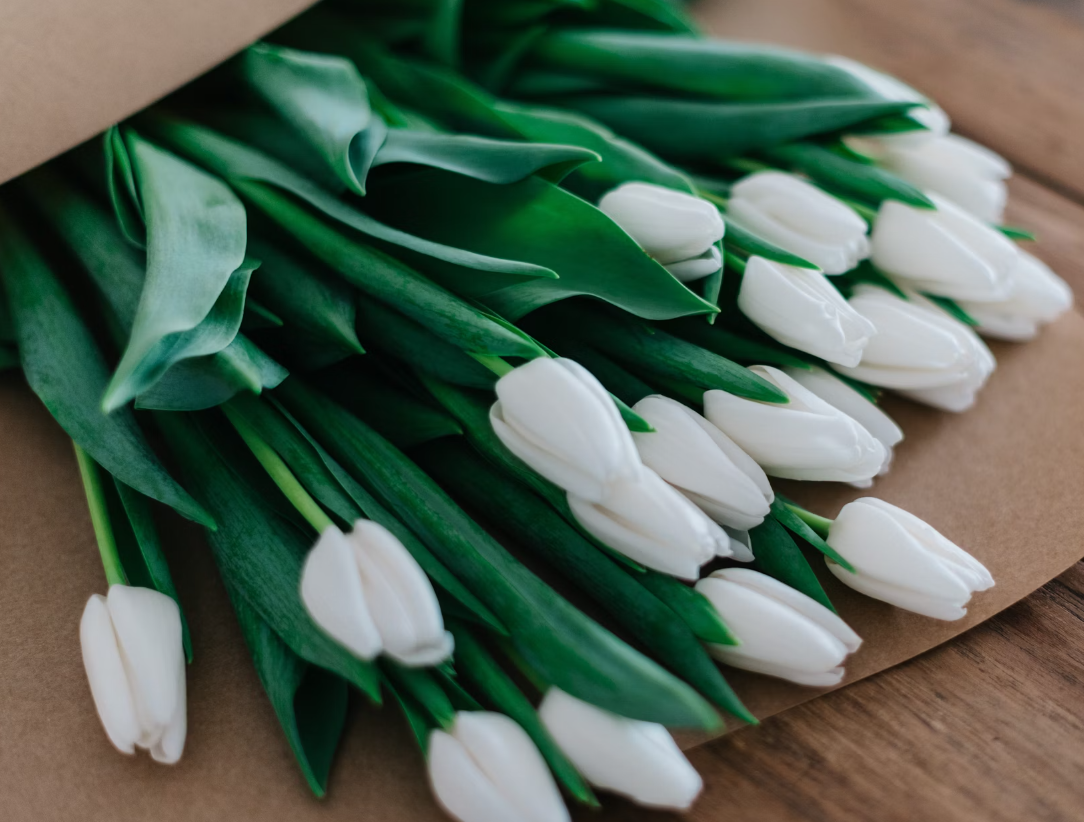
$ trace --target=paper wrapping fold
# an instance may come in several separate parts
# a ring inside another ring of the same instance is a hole
[[[13,820],[227,820],[233,822],[322,819],[435,820],[443,818],[430,800],[420,759],[395,707],[356,712],[332,776],[329,799],[317,803],[307,792],[256,677],[206,548],[195,528],[170,524],[170,559],[192,626],[197,658],[190,670],[190,733],[184,760],[172,769],[121,756],[111,749],[94,713],[79,655],[77,623],[87,595],[105,588],[70,445],[17,375],[0,375],[0,797],[5,798],[2,818]],[[1028,346],[996,346],[1000,367],[974,410],[963,416],[943,414],[903,402],[890,402],[890,410],[908,434],[891,473],[877,483],[874,493],[925,518],[988,564],[998,586],[974,599],[968,618],[956,623],[935,622],[859,597],[829,578],[825,582],[840,611],[867,641],[848,665],[848,682],[865,677],[931,648],[1015,602],[1084,555],[1084,439],[1079,428],[1084,395],[1084,318],[1073,312]],[[762,718],[822,693],[736,672],[732,679],[753,710]],[[795,495],[828,516],[861,493],[835,484],[805,485]]]

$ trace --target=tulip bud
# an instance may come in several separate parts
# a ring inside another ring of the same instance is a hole
[[[875,332],[874,327],[853,309],[825,276],[817,271],[786,265],[753,255],[747,262],[737,301],[738,307],[745,316],[770,336],[783,344],[832,362],[844,365],[856,365],[860,360],[865,347]]]
[[[817,265],[828,275],[841,274],[852,269],[870,254],[866,223],[856,212],[835,198],[797,176],[779,171],[761,171],[743,178],[732,187],[727,212],[728,219],[768,241]]]
[[[1028,341],[1036,336],[1041,325],[1051,322],[1072,307],[1073,295],[1071,288],[1044,263],[1026,252],[1020,250],[1019,261],[1013,270],[1011,292],[1005,301],[994,303],[977,303],[961,301],[961,307],[979,323],[978,330],[983,336],[1010,341]]]
[[[629,234],[646,253],[668,269],[678,279],[684,281],[700,278],[719,270],[722,266],[721,256],[713,246],[724,236],[725,226],[717,208],[710,203],[695,196],[661,186],[631,181],[603,195],[597,207]]]
[[[568,502],[574,516],[585,530],[605,545],[647,567],[684,579],[696,580],[701,566],[715,557],[731,555],[730,541],[725,532],[684,496],[665,482],[650,468],[642,467],[640,476],[635,479],[618,481],[610,484],[603,499],[597,503],[569,494]]]
[[[908,110],[907,116],[928,129],[900,133],[894,136],[918,144],[935,137],[943,136],[949,132],[950,123],[947,114],[939,107],[919,92],[891,75],[883,73],[852,59],[836,55],[827,55],[822,58],[828,64],[845,71],[865,84],[872,92],[888,100],[909,101],[925,105]]]
[[[878,287],[860,286],[854,292],[850,304],[877,327],[877,333],[867,346],[861,362],[855,367],[837,367],[839,371],[847,376],[878,386],[895,389],[915,400],[953,411],[964,411],[972,405],[976,394],[997,365],[990,351],[970,329],[917,294],[906,300]]]
[[[526,732],[513,720],[502,714],[478,711],[457,712],[451,731],[433,730],[428,740],[428,773],[434,795],[443,809],[459,822],[568,822],[569,815],[546,763]]]
[[[345,536],[335,525],[325,529],[307,557],[303,568],[300,588],[303,604],[314,621],[333,638],[361,659],[372,659],[382,652],[407,667],[436,665],[451,656],[453,645],[452,635],[445,631],[439,604],[428,577],[399,540],[383,526],[369,520],[359,520],[350,534]]]
[[[656,430],[650,433],[634,433],[633,437],[644,463],[677,489],[719,524],[746,531],[760,524],[768,513],[774,494],[762,469],[730,439],[706,419],[677,401],[653,394],[639,401],[632,409]]]
[[[583,367],[571,360],[539,358],[520,366],[502,377],[495,386],[498,400],[491,408],[490,419],[495,433],[506,447],[541,475],[562,488],[588,500],[597,501],[603,497],[607,485],[615,480],[636,478],[640,469],[640,461],[633,440],[612,399],[598,381]]]
[[[187,731],[185,664],[180,611],[173,599],[152,589],[117,584],[110,586],[107,597],[92,594],[81,617],[80,634],[83,661],[97,711],[111,743],[121,752],[131,754],[137,746],[148,750],[155,761],[167,764],[176,763],[182,755]]]
[[[768,366],[753,366],[750,370],[772,383],[790,397],[788,404],[773,404],[744,399],[720,390],[710,390],[703,395],[706,417],[755,460],[769,476],[803,480],[854,482],[872,479],[882,467],[885,457],[884,448],[863,426],[842,411],[829,404],[778,369]]]
[[[561,750],[591,785],[623,795],[644,806],[680,810],[687,810],[702,790],[702,780],[664,726],[659,724],[626,718],[596,707],[555,688],[549,688],[538,710],[540,719]]]
[[[1011,271],[1017,263],[1019,248],[1001,233],[944,198],[932,193],[929,197],[937,204],[936,210],[913,207],[897,201],[885,201],[878,212],[872,232],[872,258],[874,265],[895,279],[905,282],[916,290],[927,291],[950,298],[980,302],[996,302],[1006,298],[1011,288]]]
[[[891,135],[846,138],[848,146],[878,160],[881,166],[921,189],[940,195],[984,222],[997,224],[1002,220],[1007,194],[1005,181],[1011,174],[1011,167],[1004,158],[984,146],[955,134],[949,134],[916,143]]]
[[[857,650],[862,641],[857,634],[833,612],[809,597],[770,577],[750,569],[730,568],[715,572],[695,585],[696,589],[709,599],[728,628],[740,642],[739,646],[708,645],[709,652],[725,664],[814,687],[827,687],[839,684],[844,674],[843,663],[847,655]]]
[[[827,370],[814,366],[807,368],[787,367],[785,373],[805,388],[849,416],[861,425],[881,443],[885,451],[885,459],[879,474],[886,473],[892,460],[894,447],[904,439],[903,430],[879,407],[845,382]]]
[[[879,499],[863,498],[845,505],[830,528],[827,543],[856,568],[854,574],[827,559],[829,569],[840,580],[855,590],[868,596],[929,617],[950,621],[962,618],[973,592],[986,590],[994,585],[994,579],[983,565],[919,518]]]

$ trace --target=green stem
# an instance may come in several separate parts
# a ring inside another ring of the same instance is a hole
[[[471,357],[500,377],[505,375],[514,370],[513,366],[500,357],[491,355],[469,353]]]
[[[319,534],[334,524],[322,508],[304,488],[287,465],[277,453],[229,402],[221,407],[230,422],[268,474],[294,507]]]
[[[789,502],[784,505],[812,528],[817,534],[823,538],[827,538],[833,520],[813,513],[795,504]]]
[[[120,559],[110,520],[100,471],[94,460],[73,441],[73,445],[86,495],[93,528],[97,541],[106,578],[109,585],[119,584],[126,585],[128,581]]]
[[[725,212],[729,203],[729,198],[727,198],[709,191],[697,190],[697,196],[710,202],[717,206],[719,210]]]
[[[859,201],[842,195],[835,191],[829,191],[831,195],[852,209],[862,217],[868,224],[873,225],[878,214],[878,210],[865,203]]]
[[[730,249],[724,246],[724,266],[740,273],[744,273],[747,263],[748,262]]]

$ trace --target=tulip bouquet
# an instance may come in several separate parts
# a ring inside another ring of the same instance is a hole
[[[436,800],[459,820],[568,819],[562,794],[591,806],[599,788],[650,806],[687,809],[702,785],[667,728],[719,729],[723,713],[755,724],[715,662],[817,688],[838,684],[861,639],[837,614],[821,580],[833,577],[862,594],[935,619],[961,619],[972,594],[995,584],[983,565],[915,516],[871,496],[846,505],[833,522],[782,496],[772,479],[870,484],[888,469],[904,433],[877,404],[882,388],[950,412],[969,408],[996,365],[981,336],[1024,341],[1071,304],[1066,284],[1017,244],[1027,233],[1000,225],[1008,166],[992,152],[949,133],[945,113],[901,82],[849,61],[699,38],[674,4],[660,1],[416,3],[317,8],[182,92],[0,191],[0,368],[16,365],[74,443],[109,589],[89,599],[79,631],[92,695],[110,742],[175,763],[186,739],[185,666],[194,650],[151,512],[156,502],[203,526],[262,683],[309,786],[324,794],[352,686],[372,703],[396,702],[424,755]]]

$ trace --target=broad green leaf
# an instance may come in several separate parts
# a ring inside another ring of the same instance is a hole
[[[829,187],[878,205],[886,199],[897,200],[910,205],[922,208],[935,208],[934,203],[918,188],[892,173],[876,166],[853,160],[815,143],[797,142],[769,149],[766,153],[769,158],[805,175]]]
[[[139,306],[145,280],[146,260],[142,251],[125,242],[115,222],[106,211],[67,182],[49,166],[36,170],[23,178],[21,189],[41,212],[91,278],[105,302],[107,325],[121,344],[129,337]],[[216,405],[241,390],[259,391],[278,384],[287,375],[285,371],[242,334],[238,334],[228,346],[213,355],[184,359],[169,368],[154,386],[136,397],[136,407],[170,410],[196,410]],[[251,301],[246,299],[246,310],[251,308]]]
[[[227,589],[261,683],[270,701],[292,751],[310,788],[318,798],[325,795],[334,754],[345,728],[348,703],[348,686],[345,680],[323,669],[308,664],[291,650],[243,596],[227,584]]]
[[[555,349],[559,355],[576,361],[594,375],[608,391],[630,406],[634,405],[642,399],[657,392],[654,388],[593,347],[577,339],[571,337],[560,340]]]
[[[218,519],[219,529],[207,536],[225,584],[242,596],[287,646],[302,659],[340,675],[376,701],[380,700],[379,681],[374,665],[357,658],[322,631],[309,616],[301,602],[299,591],[302,563],[314,539],[277,511],[280,506],[289,507],[280,495],[275,502],[256,489],[267,478],[221,420],[200,416],[160,413],[156,416],[176,459],[198,495]]]
[[[427,548],[367,492],[356,483],[290,416],[274,405],[249,397],[241,397],[231,402],[231,410],[241,415],[287,464],[308,492],[337,517],[340,526],[349,531],[355,521],[363,516],[383,525],[396,535],[441,591],[458,603],[473,620],[499,633],[505,632],[498,619],[440,563]]]
[[[0,274],[5,286],[15,328],[22,367],[29,384],[67,434],[113,477],[139,492],[170,506],[185,517],[214,528],[212,516],[172,479],[147,442],[131,411],[126,408],[106,417],[99,409],[99,400],[109,377],[105,360],[71,300],[45,260],[21,232],[10,213],[0,205]]]
[[[364,350],[356,335],[355,291],[344,282],[310,261],[302,262],[282,248],[256,236],[250,242],[251,253],[262,262],[250,285],[250,291],[272,308],[285,324],[335,344],[350,354],[363,354]]]
[[[913,108],[916,103],[886,101],[881,99],[823,98],[805,101],[735,103],[638,96],[599,95],[561,98],[552,102],[577,110],[606,124],[619,134],[666,158],[708,161],[718,160],[820,134],[837,132],[880,116]]]
[[[478,253],[526,260],[556,271],[560,279],[525,279],[484,293],[469,293],[501,315],[514,320],[542,306],[572,296],[591,295],[644,318],[661,319],[714,312],[718,309],[693,293],[643,252],[631,237],[594,206],[543,179],[531,178],[502,187],[437,170],[428,170],[392,184],[372,186],[372,213],[392,224],[437,242],[455,242]]]
[[[466,626],[454,622],[449,625],[455,638],[457,667],[463,677],[490,706],[514,720],[527,732],[559,782],[578,802],[593,807],[600,805],[592,790],[546,729],[534,707],[516,684]]]
[[[640,583],[679,615],[697,638],[704,642],[726,645],[739,645],[740,643],[723,622],[718,612],[707,598],[693,588],[668,575],[648,570],[637,578]]]
[[[608,558],[532,491],[491,467],[463,442],[445,441],[429,445],[420,455],[422,467],[464,504],[495,524],[538,559],[552,565],[568,581],[604,608],[607,613],[664,665],[726,711],[749,721],[755,721],[723,678],[687,624],[642,585],[637,578]]]
[[[423,325],[374,300],[359,297],[357,310],[359,327],[367,345],[404,361],[415,369],[456,384],[479,388],[492,388],[497,379],[495,374],[459,348],[446,342],[431,332]]]
[[[1031,230],[1015,226],[1003,225],[999,225],[994,227],[1009,238],[1018,241],[1033,241],[1037,240],[1037,235]]]
[[[246,181],[259,181],[297,196],[328,217],[381,242],[473,272],[491,272],[522,277],[554,277],[554,273],[549,269],[511,259],[501,259],[478,254],[455,246],[436,243],[393,228],[376,220],[268,155],[208,128],[177,120],[158,116],[148,121],[147,128],[172,148],[234,184]]]
[[[397,447],[405,450],[434,439],[462,434],[462,430],[454,418],[442,410],[392,386],[388,381],[380,376],[376,368],[366,366],[364,360],[353,359],[309,376],[310,382],[352,413],[364,419]]]
[[[389,660],[381,660],[381,669],[387,680],[394,688],[396,692],[407,695],[428,714],[428,718],[433,726],[447,731],[452,729],[455,719],[455,710],[449,698],[431,672],[424,668],[410,668],[399,665]]]
[[[357,288],[422,323],[436,335],[469,353],[531,358],[542,354],[528,337],[507,326],[496,323],[479,310],[417,272],[396,258],[356,240],[326,222],[291,199],[265,184],[239,180],[234,183],[250,201],[305,247],[312,254]]]
[[[430,58],[451,68],[457,67],[460,61],[460,34],[465,0],[436,0],[432,14],[427,24],[423,44],[424,50]]]
[[[237,61],[239,72],[246,83],[285,120],[290,123],[333,171],[344,186],[361,195],[365,195],[365,179],[387,133],[385,122],[370,107],[366,84],[350,61],[341,57],[257,43],[244,51]]]
[[[784,500],[776,498],[771,505],[771,516],[792,533],[800,537],[826,556],[848,571],[855,572],[854,567],[834,549],[802,519],[788,507]]]
[[[697,693],[578,611],[524,567],[462,511],[425,473],[373,430],[325,398],[290,379],[277,392],[300,421],[379,499],[387,505],[497,616],[508,629],[513,647],[552,684],[579,698],[622,715],[672,726],[718,727],[719,717]]]
[[[748,256],[758,256],[788,265],[804,268],[819,270],[817,266],[759,237],[731,221],[726,221],[724,212],[724,220],[726,224],[726,233],[724,239],[724,243],[727,248],[735,247]]]
[[[760,525],[751,530],[750,534],[756,569],[775,578],[817,601],[834,612],[834,608],[805,556],[784,528],[776,519],[769,517]]]
[[[537,64],[568,72],[618,81],[634,89],[666,89],[682,95],[696,95],[721,99],[754,101],[816,99],[828,97],[869,97],[874,95],[867,85],[849,72],[833,65],[814,55],[778,47],[692,36],[677,36],[662,33],[588,29],[567,27],[558,29],[536,42],[530,56]]]
[[[720,355],[633,319],[581,305],[565,304],[537,318],[540,339],[571,337],[580,339],[637,373],[645,372],[649,375],[685,382],[706,390],[719,389],[755,401],[783,403],[787,401],[785,394],[746,368]]]
[[[248,279],[255,265],[246,261],[246,219],[243,205],[225,183],[126,129],[121,132],[134,175],[146,231],[147,271],[128,345],[101,401],[104,409],[111,412],[154,385],[171,365],[185,358],[209,355],[224,349],[234,338],[240,325]]]

